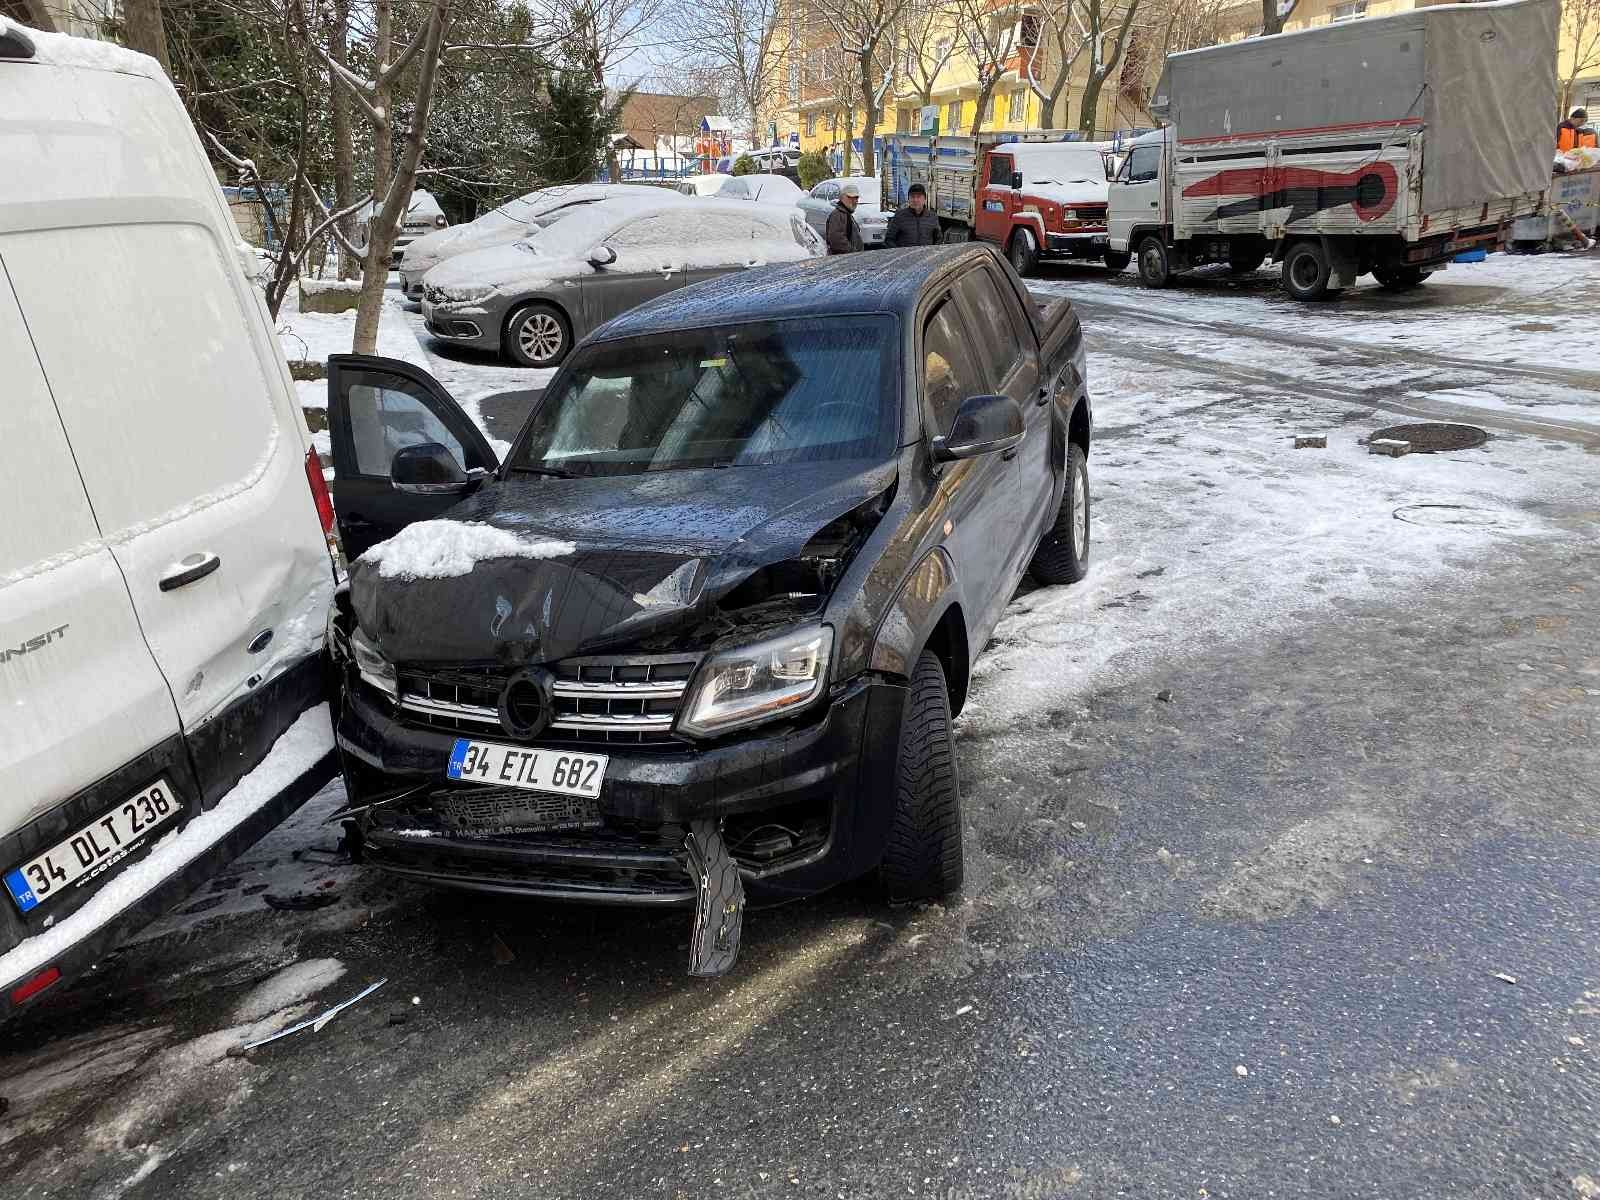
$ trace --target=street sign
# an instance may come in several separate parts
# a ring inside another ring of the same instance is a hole
[[[940,109],[938,105],[929,104],[920,110],[920,133],[925,136],[934,136],[938,134],[939,128]]]

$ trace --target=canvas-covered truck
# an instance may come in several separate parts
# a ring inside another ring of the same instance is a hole
[[[1516,0],[1498,3],[1443,5],[1170,55],[1150,107],[1167,124],[1134,142],[1110,188],[1109,249],[1134,255],[1142,283],[1162,288],[1180,271],[1213,262],[1253,272],[1269,257],[1281,265],[1283,287],[1294,299],[1313,300],[1337,292],[1370,272],[1388,289],[1413,288],[1465,249],[1502,249],[1516,220],[1543,207],[1550,184],[1551,118],[1558,108],[1554,72],[1559,0]]]
[[[1020,275],[1032,274],[1040,260],[1100,260],[1119,270],[1127,266],[1129,256],[1110,253],[1106,229],[1108,144],[1080,140],[1077,133],[1047,130],[979,137],[895,134],[884,138],[885,188],[890,210],[905,204],[911,184],[922,183],[947,241],[986,240],[1002,248]]]

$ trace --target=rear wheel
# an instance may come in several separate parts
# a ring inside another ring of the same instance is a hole
[[[1331,274],[1331,263],[1321,243],[1313,241],[1301,241],[1292,245],[1282,261],[1282,283],[1286,292],[1295,300],[1308,301],[1320,299],[1330,294],[1329,281]]]
[[[1138,274],[1143,285],[1152,288],[1165,288],[1171,281],[1170,261],[1167,249],[1161,238],[1154,236],[1147,236],[1138,246]]]
[[[895,810],[880,870],[882,880],[891,900],[939,898],[961,887],[964,871],[959,785],[953,751],[949,696],[942,664],[935,654],[925,650],[916,661],[905,699],[897,758]]]
[[[1076,583],[1087,574],[1090,544],[1090,505],[1086,454],[1076,443],[1068,445],[1067,477],[1061,504],[1054,524],[1036,549],[1029,570],[1040,583],[1051,585]]]
[[[1011,263],[1019,275],[1025,277],[1033,274],[1036,269],[1038,260],[1038,251],[1031,231],[1025,228],[1021,228],[1014,231],[1011,238],[1008,251]]]
[[[1386,266],[1375,267],[1372,273],[1382,287],[1390,291],[1406,291],[1420,286],[1432,273],[1415,267],[1404,267]]]
[[[508,322],[504,342],[505,353],[513,362],[526,367],[547,368],[556,366],[564,359],[571,345],[572,336],[569,322],[559,310],[549,304],[535,303],[518,310]]]
[[[1102,258],[1105,264],[1112,272],[1120,272],[1126,269],[1132,260],[1131,254],[1127,252],[1107,251]]]

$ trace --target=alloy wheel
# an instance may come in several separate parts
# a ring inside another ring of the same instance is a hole
[[[563,334],[559,323],[551,313],[534,313],[522,323],[518,336],[519,346],[529,358],[539,362],[547,361],[559,352],[563,341]]]

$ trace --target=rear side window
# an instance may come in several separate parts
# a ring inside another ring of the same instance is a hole
[[[146,224],[28,233],[0,239],[0,249],[103,533],[109,536],[130,527],[175,518],[186,506],[220,499],[249,484],[264,470],[278,434],[269,387],[251,328],[213,237],[199,225]]]
[[[974,353],[983,357],[991,387],[998,388],[1021,359],[1023,348],[995,280],[986,268],[980,267],[968,271],[957,284],[957,292],[962,298],[976,335]]]
[[[926,417],[934,434],[941,436],[948,434],[959,406],[969,396],[981,394],[986,390],[979,380],[970,351],[972,343],[955,304],[948,300],[938,308],[925,326],[923,340],[923,395]]]
[[[0,369],[4,375],[2,406],[5,436],[0,438],[0,478],[4,479],[10,501],[6,518],[0,521],[0,585],[34,565],[93,543],[98,534],[57,413],[0,259]],[[26,520],[19,506],[26,497]]]

